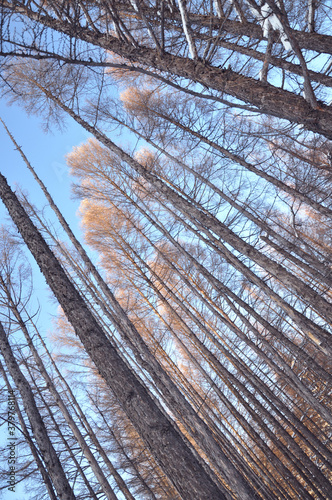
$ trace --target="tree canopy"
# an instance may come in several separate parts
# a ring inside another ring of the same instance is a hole
[[[75,352],[56,361],[41,335],[35,347],[31,339],[38,330],[26,308],[21,275],[14,283],[6,270],[23,266],[16,240],[4,233],[0,275],[2,379],[9,391],[12,383],[20,394],[17,406],[26,443],[33,457],[34,474],[41,474],[45,485],[39,495],[62,498],[259,499],[331,499],[331,471],[331,264],[332,66],[331,5],[313,0],[220,0],[198,2],[181,0],[79,1],[63,0],[31,1],[1,1],[1,97],[40,117],[46,130],[65,127],[69,116],[92,136],[83,144],[75,146],[67,158],[75,196],[81,200],[80,216],[86,244],[100,255],[96,264],[75,236],[53,200],[50,187],[44,184],[7,128],[7,132],[44,194],[57,222],[50,223],[25,193],[14,194],[1,174],[0,196],[25,243],[43,273],[61,309],[53,338]],[[75,379],[74,357],[84,368],[90,390]],[[69,366],[68,382],[60,371]],[[79,398],[71,389],[78,384]],[[63,423],[63,433],[57,424],[58,417]],[[62,380],[58,391],[55,379]]]

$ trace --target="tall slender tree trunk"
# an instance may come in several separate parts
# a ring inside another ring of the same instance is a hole
[[[80,420],[81,424],[86,430],[99,455],[100,455],[108,469],[110,474],[112,475],[119,489],[127,500],[135,500],[133,496],[130,492],[125,482],[120,475],[105,452],[95,433],[81,407],[66,380],[61,373],[46,345],[36,326],[34,325],[35,332],[41,342],[48,357],[57,375],[66,389],[67,394],[68,394],[75,413]]]
[[[182,497],[206,500],[206,498],[222,500],[226,496],[212,480],[205,467],[198,460],[173,424],[165,415],[133,374],[107,339],[103,331],[68,278],[57,260],[26,214],[15,195],[10,189],[4,177],[0,174],[0,195],[19,231],[43,273],[50,287],[57,298],[65,313],[99,372],[109,387],[113,390],[123,409],[161,467],[177,489]],[[235,480],[235,489],[237,493],[241,487],[247,499],[254,498],[246,484],[238,485]],[[225,474],[234,472],[231,466]],[[231,477],[228,481],[233,482],[235,478]]]
[[[27,427],[22,414],[21,410],[19,406],[16,401],[16,410],[24,437],[30,447],[31,453],[37,465],[39,471],[45,484],[50,500],[57,500],[57,496],[54,490],[50,476],[42,461],[40,456]],[[0,361],[0,372],[2,376],[9,391],[12,390],[6,371],[4,367]]]
[[[53,17],[47,14],[32,10],[28,6],[15,4],[14,9],[10,2],[4,1],[4,6],[62,34],[72,36],[105,50],[113,52],[134,63],[138,62],[144,66],[149,66],[160,71],[188,79],[193,82],[201,83],[205,87],[213,89],[232,96],[257,107],[257,111],[304,125],[307,129],[332,139],[332,107],[324,105],[314,109],[304,98],[285,90],[240,74],[228,69],[221,69],[199,61],[173,55],[167,52],[143,46],[134,46],[124,42],[108,33],[102,33],[96,30],[92,30],[82,25],[74,27],[71,23]]]
[[[48,435],[45,425],[39,412],[31,389],[29,383],[21,371],[13,353],[7,338],[6,333],[0,322],[0,349],[5,361],[8,371],[21,395],[24,407],[29,419],[34,437],[36,441],[45,463],[50,477],[53,483],[58,495],[61,500],[75,500],[76,498],[66,476],[56,452]]]
[[[56,403],[73,433],[83,453],[88,461],[95,476],[99,483],[101,488],[108,500],[117,500],[117,498],[94,455],[67,408],[65,403],[58,392],[41,359],[33,343],[28,330],[7,286],[1,275],[0,276],[0,285],[6,293],[8,301],[8,306],[16,319],[23,333],[34,358],[37,367]]]
[[[46,187],[36,173],[23,152],[16,142],[4,123],[0,119],[27,166],[40,186],[51,207],[55,213],[61,225],[89,271],[96,281],[114,310],[114,314],[110,314],[104,304],[100,303],[101,307],[133,351],[139,362],[148,370],[169,406],[204,451],[206,455],[220,473],[223,474],[223,463],[232,470],[232,475],[237,478],[238,483],[242,483],[242,478],[236,469],[228,461],[216,443],[209,429],[199,417],[164,370],[153,356],[111,291],[90,259],[82,246],[73,233],[51,196]]]

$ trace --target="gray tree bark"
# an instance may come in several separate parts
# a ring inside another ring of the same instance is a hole
[[[24,240],[37,262],[49,285],[99,372],[118,399],[125,412],[159,464],[183,498],[192,498],[205,500],[207,498],[220,500],[226,498],[224,494],[212,480],[203,465],[198,460],[173,424],[164,414],[124,362],[114,348],[109,342],[101,328],[66,275],[55,257],[28,217],[16,196],[9,187],[4,177],[0,174],[0,195],[14,222],[17,226]],[[250,498],[248,487],[248,498]]]
[[[6,364],[8,371],[13,379],[15,384],[21,395],[24,407],[29,419],[31,425],[32,431],[47,468],[50,477],[53,483],[58,495],[61,500],[75,500],[76,497],[68,481],[56,452],[48,435],[45,425],[39,412],[31,389],[29,383],[21,371],[13,353],[7,338],[6,333],[0,322],[0,348]]]
[[[314,108],[302,97],[291,92],[237,73],[229,69],[221,69],[202,62],[174,55],[164,51],[134,44],[129,44],[113,36],[109,33],[105,33],[80,25],[75,25],[62,19],[57,19],[41,9],[40,11],[34,10],[23,4],[19,5],[4,1],[3,5],[11,11],[21,14],[26,17],[67,36],[76,38],[98,47],[115,53],[134,63],[138,62],[144,66],[149,66],[160,71],[188,79],[189,81],[201,83],[205,87],[210,88],[232,96],[257,107],[257,111],[291,121],[302,125],[313,132],[321,134],[332,140],[332,110],[330,106],[322,105]]]

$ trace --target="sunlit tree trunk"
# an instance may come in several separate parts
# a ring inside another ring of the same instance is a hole
[[[223,69],[205,64],[201,61],[177,56],[161,50],[132,44],[128,44],[113,36],[109,33],[105,34],[81,25],[75,27],[69,22],[63,19],[57,19],[43,10],[33,10],[22,3],[13,5],[9,2],[4,2],[4,6],[13,11],[22,14],[28,18],[65,35],[76,38],[98,47],[115,53],[131,62],[138,62],[145,66],[181,77],[185,78],[191,81],[200,83],[204,86],[227,94],[257,107],[258,111],[304,125],[309,130],[323,135],[332,140],[332,112],[329,106],[318,107],[315,109],[301,97],[290,92],[233,71],[229,69]]]

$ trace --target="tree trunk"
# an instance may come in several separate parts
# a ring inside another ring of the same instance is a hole
[[[8,302],[8,306],[16,319],[24,335],[32,354],[38,369],[55,401],[62,413],[68,425],[72,431],[84,455],[89,463],[94,474],[99,483],[101,488],[108,500],[117,500],[117,498],[113,491],[89,446],[75,422],[67,409],[66,405],[58,392],[41,359],[33,343],[28,330],[18,309],[12,298],[9,290],[0,274],[0,285],[4,290],[7,296]]]
[[[50,476],[43,463],[39,455],[38,451],[28,430],[21,411],[16,401],[16,410],[24,437],[30,448],[33,457],[37,465],[39,471],[45,484],[50,500],[58,500],[52,484]],[[0,361],[0,372],[2,376],[9,391],[13,389],[10,384],[5,370],[3,366]]]
[[[5,360],[7,368],[17,387],[21,395],[24,407],[29,419],[34,436],[45,463],[50,477],[61,500],[75,500],[76,498],[64,472],[59,459],[50,439],[43,421],[38,409],[31,389],[29,383],[21,371],[18,364],[15,359],[13,354],[4,329],[0,322],[0,346],[1,352]]]
[[[127,44],[108,33],[104,34],[98,31],[94,31],[81,25],[75,27],[69,22],[62,20],[58,20],[47,14],[33,11],[28,7],[23,5],[13,7],[9,2],[4,1],[4,6],[58,32],[84,41],[98,47],[115,53],[134,63],[138,62],[144,66],[149,66],[160,71],[188,79],[190,81],[200,83],[204,86],[227,94],[257,107],[257,111],[291,121],[302,125],[313,132],[321,134],[332,140],[332,110],[330,106],[323,105],[315,109],[303,98],[290,92],[240,74],[228,69],[221,69],[204,63],[199,60],[195,61],[143,46],[135,46]]]
[[[180,436],[179,432],[152,399],[106,338],[104,333],[88,309],[56,259],[28,217],[14,194],[10,189],[4,177],[0,174],[0,194],[2,199],[28,247],[35,258],[49,285],[55,295],[89,355],[109,387],[113,390],[125,412],[149,448],[152,454],[180,493],[185,498],[195,498],[204,500],[208,497],[212,499],[222,499],[226,497],[212,480],[209,475]],[[249,500],[250,495],[248,487],[246,494]]]

